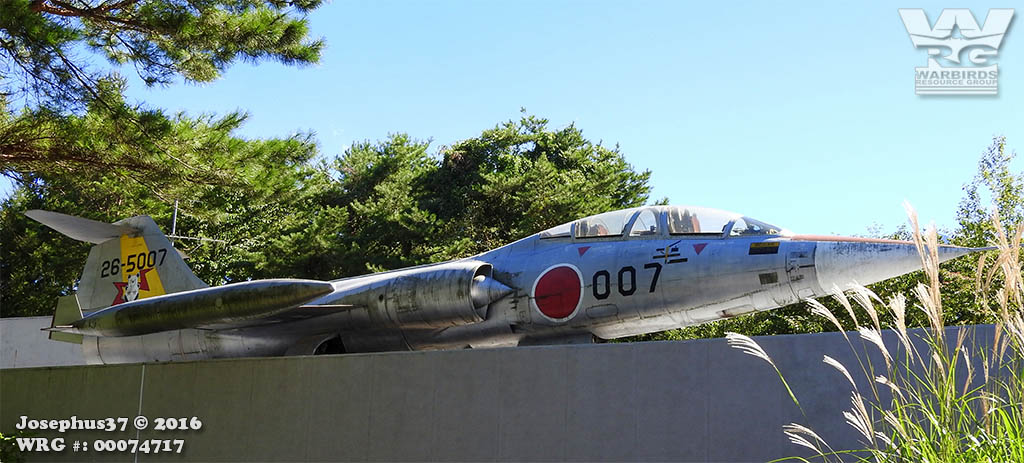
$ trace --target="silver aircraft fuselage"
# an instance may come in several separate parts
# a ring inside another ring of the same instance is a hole
[[[920,269],[921,261],[913,243],[889,240],[798,235],[738,214],[696,207],[648,206],[597,215],[559,226],[496,249],[464,259],[325,282],[278,280],[180,292],[127,303],[136,315],[116,317],[119,305],[111,306],[103,319],[92,313],[63,331],[83,335],[83,348],[90,361],[107,363],[273,355],[307,355],[320,353],[463,348],[591,341],[595,338],[610,339],[689,326],[783,306],[859,284],[869,284]],[[235,316],[202,318],[219,310],[211,301],[222,293],[273,291],[282,285],[318,292],[303,300],[289,300],[278,308],[268,303],[233,306]],[[159,305],[176,324],[163,331],[151,327],[162,318],[154,315],[144,322],[138,314]],[[940,260],[945,261],[980,249],[940,246]]]

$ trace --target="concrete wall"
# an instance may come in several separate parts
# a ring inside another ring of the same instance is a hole
[[[140,455],[137,461],[628,461],[762,461],[807,453],[787,442],[780,426],[794,421],[809,425],[837,448],[858,448],[856,433],[842,421],[841,411],[849,407],[850,387],[839,373],[821,362],[825,353],[851,366],[856,364],[841,333],[766,337],[757,339],[776,361],[800,399],[806,417],[794,406],[772,369],[762,361],[727,346],[725,340],[529,347],[486,350],[365,354],[291,358],[221,360],[189,363],[16,369],[0,371],[0,430],[9,433],[22,414],[34,418],[146,416],[150,418],[199,416],[205,425],[198,432],[145,431],[138,434],[140,439],[186,439],[184,455]],[[30,454],[30,461],[132,460],[127,454],[72,453],[70,448],[61,454]],[[136,439],[136,431],[110,433],[73,431],[64,434],[65,440]],[[976,327],[978,339],[991,337],[992,326]],[[851,335],[858,350],[872,351]],[[897,340],[888,332],[886,342],[892,348]],[[57,432],[38,432],[41,437],[58,437]]]
[[[50,366],[85,365],[81,344],[75,344],[48,340],[48,333],[40,329],[50,327],[51,319],[50,315],[41,317],[28,317],[0,318],[0,369],[11,368]]]

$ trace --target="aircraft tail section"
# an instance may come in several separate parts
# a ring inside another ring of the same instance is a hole
[[[27,211],[26,215],[63,234],[77,240],[95,244],[89,253],[76,296],[78,309],[84,314],[110,306],[155,296],[207,287],[205,283],[195,276],[164,234],[149,216],[137,216],[110,224],[48,211],[34,210]]]
[[[55,331],[61,327],[70,325],[70,323],[80,320],[84,316],[80,307],[79,307],[76,295],[60,296],[52,319],[48,339],[57,341],[81,344],[83,339],[82,335]]]

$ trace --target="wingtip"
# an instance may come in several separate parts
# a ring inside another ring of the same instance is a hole
[[[24,215],[35,220],[40,221],[36,218],[45,214],[47,211],[39,209],[30,209],[32,210],[27,210],[23,212]]]
[[[51,211],[34,209],[23,212],[26,216],[64,235],[76,240],[96,244],[100,244],[108,240],[113,239],[125,234],[132,234],[140,232],[139,228],[127,225],[113,224]]]

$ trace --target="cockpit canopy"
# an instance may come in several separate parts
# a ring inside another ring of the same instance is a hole
[[[728,236],[789,235],[788,231],[776,226],[734,213],[715,209],[689,206],[645,206],[634,208],[607,212],[557,226],[540,233],[540,238],[570,237],[574,234],[577,239],[624,236],[651,236],[655,235],[721,237]]]

